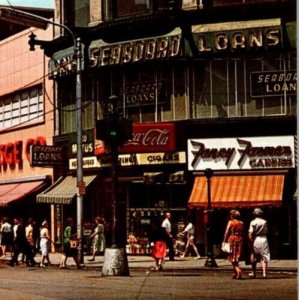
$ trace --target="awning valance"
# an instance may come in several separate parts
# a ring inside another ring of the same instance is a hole
[[[250,207],[257,206],[274,205],[278,206],[281,205],[284,182],[284,175],[278,174],[273,175],[257,175],[214,176],[210,179],[211,203],[211,208],[232,207]],[[207,193],[207,180],[205,176],[197,176],[195,180],[193,188],[188,204],[190,208],[199,207],[207,208],[208,202]]]
[[[75,196],[77,192],[77,178],[72,176],[68,176],[64,177],[60,177],[53,185],[43,192],[38,195],[37,196],[37,202],[39,203],[62,204],[70,204]],[[84,176],[83,180],[84,180],[86,188],[96,177],[96,175],[92,175],[90,176]]]
[[[30,194],[36,193],[40,191],[42,189],[46,187],[47,183],[43,180],[37,180],[39,181],[17,182],[5,184],[0,184],[0,206],[7,206],[10,202],[14,201],[19,200]]]

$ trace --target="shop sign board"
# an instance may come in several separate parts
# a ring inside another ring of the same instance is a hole
[[[285,71],[277,70],[275,71],[268,71],[252,72],[250,75],[250,80],[251,96],[254,97],[280,96],[289,95],[296,95],[297,91],[297,73],[295,70],[291,70]]]
[[[282,47],[282,28],[280,19],[269,19],[267,20],[255,20],[235,22],[231,22],[207,24],[201,24],[192,26],[192,31],[197,48],[199,53],[204,54],[202,53],[231,52],[243,50],[247,51],[259,49],[266,49]]]
[[[170,59],[168,58],[179,56],[181,52],[181,28],[176,28],[167,35],[157,36],[149,38],[135,40],[131,40],[119,43],[114,43],[110,44],[103,41],[102,39],[93,41],[89,48],[89,57],[90,67],[99,67],[115,65],[134,63],[141,61],[149,61],[165,59]]]
[[[133,123],[133,138],[124,144],[124,146],[119,148],[119,153],[141,153],[158,152],[169,151],[167,152],[175,151],[176,146],[175,139],[175,127],[174,123]]]
[[[97,159],[97,157],[95,156],[91,156],[89,157],[83,157],[83,169],[94,168],[98,168],[103,167]],[[69,168],[70,170],[74,170],[77,169],[77,159],[75,158],[71,159],[69,159]]]
[[[208,168],[215,170],[256,170],[279,169],[295,168],[295,136],[268,136],[266,137],[245,137],[227,138],[205,139],[188,139],[187,144],[187,156],[188,170],[193,171],[202,171]]]
[[[45,145],[41,146],[37,145],[32,145],[30,148],[30,162],[31,166],[49,167],[61,165],[63,162],[63,147],[57,146],[51,146]]]
[[[184,152],[176,152],[168,153],[163,152],[159,153],[145,153],[129,154],[125,154],[119,155],[119,161],[120,165],[124,166],[141,165],[174,164],[182,164],[186,163],[186,153]]]
[[[125,85],[125,88],[119,87],[119,99],[124,99],[126,108],[138,107],[139,108],[143,106],[152,106],[157,104],[160,105],[165,104],[167,99],[166,94],[165,85],[165,81],[159,80],[161,81],[155,81],[137,82]],[[120,107],[123,107],[123,103],[121,103]]]
[[[162,152],[160,153],[148,153],[126,154],[120,154],[118,157],[119,166],[120,165],[124,167],[129,166],[143,165],[180,164],[186,164],[186,152],[174,152],[170,153]],[[111,167],[111,155],[103,155],[99,157],[93,156],[83,158],[83,169],[92,168],[98,168]],[[69,159],[69,169],[73,170],[77,169],[77,159]]]

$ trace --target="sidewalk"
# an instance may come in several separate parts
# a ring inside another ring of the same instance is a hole
[[[177,270],[198,270],[202,269],[225,270],[231,270],[232,266],[226,259],[222,258],[217,258],[215,259],[217,266],[216,268],[208,268],[204,266],[206,260],[206,256],[200,259],[195,259],[192,257],[186,257],[184,260],[177,257],[175,261],[168,261],[167,257],[165,261],[164,269]],[[153,258],[151,256],[135,255],[128,255],[128,262],[130,270],[148,270],[155,265]],[[269,263],[268,270],[270,272],[286,272],[297,273],[298,267],[298,260],[273,260]],[[104,256],[96,256],[94,263],[87,260],[92,257],[89,255],[84,257],[85,268],[90,268],[94,269],[97,268],[101,269],[103,264]],[[59,266],[61,255],[61,253],[50,253],[50,259],[53,266]],[[244,270],[251,269],[251,265],[245,265],[244,261],[241,261],[240,265]],[[71,267],[76,266],[72,258],[68,258],[67,264]],[[1,258],[2,263],[0,264],[2,265],[10,259],[8,255],[5,260]],[[37,262],[40,262],[41,255],[37,254],[35,258]]]

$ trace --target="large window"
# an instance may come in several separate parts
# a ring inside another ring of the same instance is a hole
[[[22,125],[26,126],[35,122],[40,122],[44,120],[44,109],[42,87],[40,86],[28,90],[6,96],[0,98],[0,129],[6,129],[11,128],[15,126]]]
[[[272,72],[278,76],[277,74],[296,70],[296,57],[295,53],[268,53],[261,56],[250,56],[234,58],[218,58],[198,60],[193,66],[192,77],[193,82],[192,86],[193,90],[193,118],[199,118],[236,117],[259,116],[290,115],[296,114],[296,92],[291,93],[287,92],[283,94],[279,93],[276,96],[274,90],[272,94],[266,95],[255,95],[252,92],[253,85],[250,79],[253,73],[260,73],[265,77],[266,72]],[[280,87],[276,85],[276,90]]]

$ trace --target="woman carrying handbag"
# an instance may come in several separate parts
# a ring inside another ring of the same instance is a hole
[[[243,240],[244,223],[240,220],[240,215],[239,211],[235,210],[231,210],[230,213],[230,219],[228,222],[224,236],[224,238],[223,243],[227,243],[229,244],[231,249],[231,253],[228,253],[228,259],[232,264],[234,270],[233,279],[242,279],[242,272],[240,267],[239,266],[239,262],[242,248]]]

